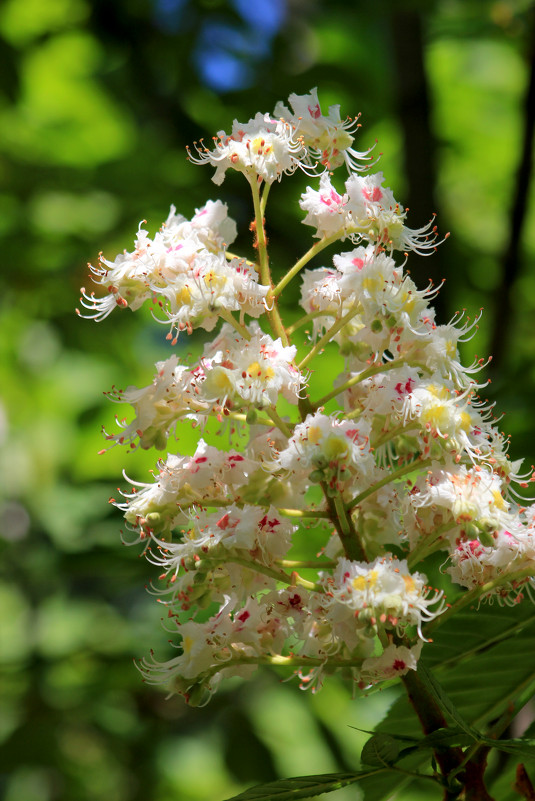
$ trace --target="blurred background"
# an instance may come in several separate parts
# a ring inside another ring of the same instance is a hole
[[[154,362],[170,354],[161,329],[146,315],[117,312],[99,325],[75,316],[80,286],[89,286],[87,262],[131,248],[140,219],[154,234],[174,204],[187,218],[208,199],[225,199],[242,232],[236,250],[251,251],[247,228],[252,214],[242,176],[229,175],[220,190],[211,183],[211,170],[190,165],[184,146],[274,107],[277,101],[318,86],[322,107],[339,102],[343,116],[363,113],[356,148],[376,147],[387,184],[409,212],[410,227],[420,227],[437,211],[439,230],[453,234],[432,258],[411,257],[409,267],[419,286],[447,279],[437,304],[440,323],[463,308],[472,319],[484,308],[477,335],[465,348],[465,361],[494,354],[487,394],[506,415],[502,428],[512,434],[511,455],[535,460],[535,208],[532,175],[535,38],[533,3],[520,0],[352,0],[4,0],[0,8],[0,542],[0,794],[7,801],[219,801],[253,784],[287,775],[353,769],[366,735],[349,726],[370,730],[392,702],[393,690],[352,702],[348,686],[333,680],[315,697],[265,670],[253,682],[228,684],[205,709],[193,709],[143,684],[132,660],[166,648],[158,606],[143,588],[153,577],[150,566],[120,542],[121,515],[108,501],[122,483],[121,469],[143,481],[156,459],[153,453],[124,454],[118,447],[100,456],[102,424],[113,431],[116,408],[101,395],[112,386],[144,385],[152,379]],[[298,177],[271,190],[269,223],[274,265],[290,266],[311,243],[296,200],[307,182]],[[338,801],[360,797],[353,787],[331,796]],[[185,354],[201,346],[195,338],[179,343]],[[427,798],[413,790],[404,799]]]

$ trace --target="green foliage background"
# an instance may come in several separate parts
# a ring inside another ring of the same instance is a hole
[[[143,588],[151,580],[150,567],[119,542],[120,516],[109,504],[125,464],[130,475],[142,480],[155,460],[154,454],[126,454],[117,448],[100,457],[102,424],[113,430],[116,409],[101,396],[111,385],[146,384],[154,362],[169,353],[162,331],[146,315],[117,312],[100,325],[80,320],[74,313],[80,286],[88,283],[86,262],[130,248],[139,219],[155,232],[173,204],[188,217],[209,198],[226,200],[241,229],[240,247],[251,250],[247,228],[251,213],[241,176],[229,176],[217,194],[208,171],[186,162],[184,145],[273,107],[276,101],[318,85],[322,104],[341,103],[343,115],[363,112],[358,148],[379,140],[380,167],[417,228],[436,210],[440,229],[453,235],[434,258],[410,260],[417,281],[447,279],[438,310],[443,323],[460,307],[472,318],[485,307],[477,337],[466,346],[465,360],[499,349],[488,393],[507,414],[503,427],[513,435],[511,455],[534,460],[535,347],[535,204],[531,185],[513,281],[504,280],[504,256],[510,234],[534,38],[532,3],[519,0],[445,0],[377,3],[291,0],[266,4],[284,12],[272,35],[260,12],[251,23],[240,2],[209,0],[5,0],[0,9],[0,449],[0,791],[7,801],[209,801],[218,801],[252,784],[291,775],[355,769],[366,735],[352,728],[371,729],[397,696],[395,688],[353,701],[346,685],[333,680],[316,696],[305,694],[267,670],[251,682],[230,684],[205,709],[192,709],[143,685],[131,659],[167,649],[158,606]],[[305,183],[297,178],[272,189],[269,223],[274,263],[289,267],[309,244],[296,200]],[[209,51],[219,47],[233,60],[236,76],[233,88],[214,87],[206,68]],[[398,800],[428,799],[425,788],[399,789]],[[359,798],[355,786],[334,795],[340,801]],[[185,354],[199,345],[188,339],[179,345]],[[503,782],[500,798],[511,799],[510,783]],[[328,386],[331,377],[323,373],[314,380]],[[415,156],[410,153],[416,137],[422,137]],[[296,295],[286,300],[289,314]]]

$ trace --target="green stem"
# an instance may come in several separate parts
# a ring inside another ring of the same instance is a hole
[[[456,528],[455,524],[448,523],[438,527],[433,533],[423,537],[423,539],[409,555],[407,560],[410,569],[424,559],[434,551],[437,550],[435,546],[440,538],[446,533]]]
[[[356,667],[360,667],[362,663],[362,658],[353,660],[347,659],[309,657],[304,655],[298,655],[284,656],[279,654],[246,656],[237,653],[236,657],[211,667],[204,675],[214,674],[231,665],[242,665],[253,664],[295,668],[306,667],[319,667],[324,666],[337,669]]]
[[[336,322],[331,327],[317,342],[297,367],[301,371],[326,345],[330,343],[334,335],[353,317],[359,312],[359,305],[355,304],[345,315]]]
[[[225,415],[225,418],[235,420],[239,422],[247,422],[247,415],[244,413],[231,412]],[[273,426],[273,420],[257,416],[255,420],[255,425],[263,425],[272,428]]]
[[[350,412],[345,415],[345,419],[348,420],[356,419],[360,417],[363,413],[363,409],[361,408],[357,408]]]
[[[215,508],[224,508],[233,505],[243,508],[246,504],[235,499],[205,499],[199,498],[198,500],[180,506],[178,511],[186,511],[192,508],[200,508],[204,509]],[[297,518],[301,519],[305,518],[316,519],[330,519],[330,512],[310,509],[300,509],[275,507],[277,512],[283,516],[291,518]],[[260,502],[253,504],[267,509],[272,505],[269,503],[261,504]]]
[[[275,425],[287,438],[291,438],[292,434],[292,427],[283,421],[273,407],[265,407],[265,411],[269,414],[272,420]]]
[[[261,283],[265,286],[272,287],[272,283],[267,248],[267,242],[264,225],[264,216],[266,201],[261,200],[259,182],[253,177],[250,182],[253,200],[255,219],[256,240],[258,249],[260,270],[259,275]],[[267,316],[273,332],[275,336],[280,337],[283,346],[288,346],[288,337],[274,299],[271,306],[269,306],[269,293],[268,300]],[[267,186],[264,192],[264,196],[266,193]]]
[[[277,511],[284,516],[288,517],[305,518],[330,519],[330,514],[326,511],[303,509],[305,510],[286,508],[277,508]]]
[[[329,493],[329,488],[325,482],[320,482],[320,486],[322,490],[327,508],[326,517],[332,521],[341,540],[346,557],[353,561],[361,561],[366,559],[365,551],[350,515],[348,516],[345,511],[341,520],[334,498]],[[298,400],[298,406],[302,421],[304,422],[308,415],[315,413],[310,400],[307,396]]]
[[[251,335],[247,328],[237,321],[229,310],[222,307],[217,310],[218,315],[227,322],[234,327],[234,328],[246,341],[250,341]]]
[[[322,562],[318,560],[309,561],[295,560],[276,560],[275,563],[283,568],[290,568],[294,569],[301,568],[301,569],[310,568],[317,570],[326,569],[333,569],[336,567],[337,563],[333,561],[324,561]]]
[[[428,370],[424,366],[414,363],[409,362],[404,358],[376,365],[365,370],[350,379],[343,384],[334,388],[331,392],[324,396],[313,405],[317,408],[322,406],[337,395],[355,385],[377,374],[392,370],[404,365],[419,367]]]
[[[270,294],[271,297],[277,297],[287,285],[311,259],[329,245],[339,239],[338,234],[330,237],[324,237],[313,245],[295,264],[281,280],[272,291]]]
[[[317,311],[311,312],[305,315],[300,318],[294,323],[286,329],[289,335],[293,334],[296,330],[316,318],[321,317],[334,317],[334,314],[329,314],[323,311],[319,310]]]
[[[334,498],[334,505],[340,522],[340,526],[342,530],[345,537],[347,537],[350,533],[350,527],[348,518],[341,495],[337,494]]]
[[[415,428],[414,424],[410,423],[408,427],[404,422],[396,427],[383,433],[383,435],[374,440],[372,444],[374,449],[377,449],[401,434],[405,432],[409,432]]]
[[[265,216],[265,211],[270,190],[272,184],[265,184],[262,194],[260,205],[260,212],[263,220]]]
[[[389,769],[395,772],[408,777],[418,779],[427,779],[431,781],[435,784],[440,784],[438,778],[432,775],[428,774],[424,774],[416,772],[406,770],[394,765],[389,767]]]
[[[321,482],[321,487],[323,491],[331,519],[341,540],[345,555],[350,561],[367,561],[366,553],[350,514],[348,515],[340,494],[333,498],[328,492],[328,488],[325,482]]]
[[[278,570],[263,564],[239,557],[229,552],[221,561],[225,563],[233,563],[241,565],[253,571],[263,574],[289,586],[301,586],[311,591],[322,593],[325,591],[322,585],[316,583],[305,579],[298,575],[294,570],[289,577],[283,569]]]
[[[390,473],[384,478],[377,482],[361,493],[348,503],[345,508],[348,510],[352,509],[384,486],[400,478],[409,473],[428,467],[432,462],[431,458],[419,461],[412,462],[397,469]]]

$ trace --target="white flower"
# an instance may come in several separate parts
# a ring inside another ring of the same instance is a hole
[[[148,237],[147,232],[140,228],[135,242],[135,249],[132,253],[124,252],[117,256],[114,262],[107,261],[101,254],[99,258],[100,264],[96,266],[88,265],[94,277],[94,282],[103,286],[108,294],[98,298],[93,293],[89,294],[82,288],[81,302],[84,307],[92,312],[86,318],[100,321],[105,318],[117,307],[130,307],[133,311],[140,307],[146,299],[151,298],[153,294],[151,287],[150,276],[161,260],[161,255]]]
[[[418,435],[424,457],[431,455],[434,444],[449,453],[466,453],[474,463],[482,458],[481,446],[487,439],[485,431],[485,419],[477,409],[478,403],[474,401],[474,393],[470,387],[459,394],[450,382],[425,379],[413,385],[403,399],[400,416],[407,425],[411,421],[417,421],[420,431]],[[489,409],[483,409],[484,414],[488,414]]]
[[[327,115],[322,115],[316,87],[307,95],[290,94],[289,100],[293,114],[281,102],[276,105],[274,114],[283,118],[295,126],[297,134],[302,138],[310,154],[324,165],[327,169],[332,170],[345,162],[349,170],[361,170],[367,168],[358,163],[363,160],[370,160],[369,151],[360,152],[350,148],[354,140],[353,134],[359,129],[358,118],[341,120],[339,105],[330,106]]]
[[[308,415],[304,422],[297,425],[286,449],[279,454],[279,463],[282,468],[296,471],[307,470],[318,467],[319,464],[335,463],[340,466],[354,466],[364,473],[368,472],[375,464],[369,443],[370,424],[339,419],[336,415],[327,415],[319,411],[312,415]]]
[[[189,221],[181,215],[176,213],[175,207],[171,206],[170,213],[160,232],[163,241],[169,247],[175,247],[195,233],[207,249],[216,252],[225,248],[233,243],[237,234],[236,222],[228,216],[227,205],[219,200],[215,201],[209,200],[202,208],[196,209],[194,217]]]
[[[170,215],[153,240],[140,225],[136,239],[134,252],[119,254],[112,263],[100,255],[100,266],[89,265],[95,281],[106,289],[109,294],[98,298],[82,289],[82,305],[94,313],[85,316],[99,321],[103,319],[117,306],[138,309],[148,298],[153,298],[181,275],[187,274],[196,255],[205,251],[213,254],[221,251],[236,238],[236,224],[228,217],[226,205],[219,201],[208,201],[204,207],[197,210],[191,222],[176,213],[175,207],[171,206]]]
[[[470,341],[477,331],[480,314],[472,322],[468,321],[461,325],[464,312],[453,317],[447,325],[435,325],[432,319],[425,320],[426,328],[425,334],[420,333],[420,338],[418,342],[414,343],[413,358],[424,364],[434,373],[438,373],[444,378],[455,383],[460,388],[465,389],[473,383],[471,376],[480,371],[485,365],[484,359],[477,359],[468,367],[461,364],[457,343]]]
[[[100,256],[100,266],[90,266],[96,282],[106,288],[108,294],[100,298],[83,290],[81,301],[83,306],[93,312],[88,317],[101,321],[117,306],[137,309],[148,299],[165,298],[168,305],[166,312],[168,319],[181,330],[195,324],[202,325],[209,330],[217,320],[216,308],[222,306],[233,310],[240,309],[256,317],[264,311],[264,298],[268,288],[262,288],[243,262],[236,259],[228,266],[224,252],[225,240],[232,241],[237,233],[235,223],[227,217],[226,205],[209,201],[204,208],[197,211],[191,222],[176,214],[174,207],[162,229],[151,239],[145,230],[139,229],[134,252],[120,254],[113,263]]]
[[[183,519],[180,506],[203,502],[208,506],[210,500],[221,499],[226,500],[233,488],[237,500],[239,487],[247,484],[248,477],[259,465],[235,450],[223,451],[208,445],[201,439],[193,456],[178,456],[170,454],[165,462],[159,462],[159,480],[152,484],[135,482],[128,479],[134,486],[134,490],[124,503],[114,504],[124,510],[127,523],[133,528],[139,530],[142,536],[150,535],[154,530],[159,534],[173,528],[177,519]]]
[[[264,301],[269,287],[258,284],[256,276],[249,270],[245,261],[235,258],[229,262],[223,253],[214,254],[206,250],[197,254],[188,270],[177,274],[173,280],[168,280],[167,285],[159,290],[167,302],[165,313],[173,328],[191,331],[195,326],[211,331],[219,320],[218,310],[234,311],[239,310],[256,317],[264,313],[265,309]]]
[[[419,291],[409,275],[403,275],[403,268],[395,263],[393,259],[373,245],[368,245],[334,256],[333,261],[335,265],[342,274],[340,282],[341,290],[346,297],[353,297],[361,303],[363,311],[363,320],[369,329],[372,325],[374,320],[383,318],[385,328],[408,328],[412,334],[419,335],[423,324],[422,318],[427,309],[430,295],[428,290]]]
[[[214,139],[214,149],[210,150],[201,143],[195,147],[199,156],[193,157],[189,151],[189,159],[198,164],[208,163],[217,168],[212,180],[218,185],[222,183],[227,169],[234,169],[243,173],[250,181],[259,178],[270,184],[277,180],[281,180],[282,174],[294,172],[306,155],[306,151],[301,141],[294,136],[293,126],[282,120],[274,120],[267,114],[258,113],[255,118],[244,124],[234,120],[231,134],[227,135],[223,130]]]
[[[309,187],[301,198],[300,204],[302,209],[309,212],[303,222],[316,228],[315,237],[335,237],[343,240],[348,236],[356,243],[364,239],[386,250],[414,251],[422,255],[428,255],[438,247],[436,228],[433,217],[428,224],[419,229],[411,229],[405,226],[406,213],[402,206],[396,201],[390,189],[383,186],[383,173],[365,176],[354,174],[346,181],[344,194],[339,194],[332,185],[329,176],[325,173],[321,176],[319,192]]]
[[[406,560],[400,561],[389,553],[376,558],[373,562],[353,562],[345,558],[340,559],[333,575],[323,577],[322,582],[330,599],[330,609],[336,610],[339,605],[353,611],[358,621],[375,626],[378,622],[401,633],[406,626],[416,626],[419,636],[423,639],[421,625],[439,615],[444,610],[444,602],[440,603],[434,612],[428,608],[441,600],[443,593],[437,591],[430,597],[431,589],[426,585],[427,579],[422,573],[410,573]]]
[[[246,552],[252,560],[268,565],[284,557],[291,546],[294,527],[287,518],[283,518],[272,505],[268,508],[246,504],[239,506],[233,504],[214,512],[208,512],[197,510],[190,516],[181,542],[170,543],[154,538],[161,549],[160,555],[155,557],[156,563],[177,576],[185,560],[200,558],[222,558],[230,552]]]
[[[178,363],[178,357],[174,354],[166,360],[155,364],[157,371],[151,384],[141,389],[131,385],[124,390],[113,389],[108,395],[111,401],[122,403],[131,403],[135,412],[135,419],[129,424],[119,421],[124,430],[121,434],[113,435],[106,434],[106,438],[117,444],[132,443],[138,436],[140,447],[145,448],[155,447],[159,449],[164,449],[171,430],[176,424],[179,418],[208,408],[208,404],[203,399],[199,391],[205,376],[202,368],[192,369]]]
[[[511,525],[511,507],[504,496],[504,482],[498,475],[480,467],[470,467],[450,463],[445,467],[436,464],[423,476],[418,479],[407,498],[407,503],[415,510],[418,521],[418,529],[423,533],[433,533],[439,527],[451,528],[447,534],[449,542],[485,534],[489,535],[501,528]]]
[[[430,255],[441,242],[437,242],[437,232],[433,217],[426,225],[418,229],[411,229],[405,226],[406,210],[396,201],[390,188],[383,186],[383,172],[364,176],[354,174],[346,181],[347,211],[352,221],[351,233],[383,246],[389,250],[414,251],[421,255]]]
[[[211,360],[205,364],[206,380],[203,389],[206,397],[211,397],[223,406],[228,399],[239,405],[276,406],[280,393],[292,404],[297,404],[301,387],[304,382],[303,378],[293,363],[296,352],[295,346],[283,346],[280,339],[274,340],[258,328],[252,327],[254,333],[248,341],[236,335],[232,337],[228,327],[223,349],[214,352],[214,348],[210,347]]]
[[[341,273],[334,269],[323,268],[312,270],[307,270],[303,272],[301,290],[301,299],[300,303],[307,313],[321,311],[336,316],[342,307],[343,294],[340,283]]]
[[[332,185],[329,174],[325,171],[320,178],[320,187],[318,191],[308,187],[301,197],[300,206],[307,214],[303,223],[317,228],[314,236],[318,238],[335,236],[341,239],[348,235],[347,228],[350,223],[347,206],[348,196],[344,194],[340,195]]]
[[[404,646],[388,645],[380,656],[373,656],[363,660],[361,672],[363,682],[376,683],[383,680],[396,678],[404,675],[410,670],[416,670],[423,643],[419,642],[410,648]]]
[[[447,570],[454,582],[469,589],[473,589],[496,579],[502,579],[498,585],[484,594],[483,598],[488,600],[497,597],[499,602],[513,604],[522,601],[524,589],[533,598],[533,590],[535,586],[535,533],[532,529],[526,528],[516,521],[508,529],[503,529],[493,535],[493,545],[483,545],[478,539],[461,542],[450,554],[451,563]],[[508,576],[519,570],[532,567],[532,575],[521,579],[509,580]]]
[[[221,672],[223,676],[250,675],[256,665],[241,664],[240,658],[251,659],[270,653],[279,653],[290,632],[285,617],[278,614],[273,603],[267,603],[250,597],[242,608],[237,608],[230,613],[225,608],[204,623],[191,620],[180,625],[178,630],[181,637],[181,655],[162,664],[153,658],[142,662],[140,668],[147,682],[165,685],[170,691],[182,693],[189,702],[197,703],[194,693],[198,687],[204,689],[207,701],[218,685],[213,676]]]

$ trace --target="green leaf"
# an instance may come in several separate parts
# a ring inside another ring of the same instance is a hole
[[[516,739],[501,740],[499,739],[484,738],[483,742],[490,747],[494,747],[498,750],[532,759],[535,758],[535,746],[532,741],[527,741],[520,738]]]
[[[381,732],[394,738],[394,740],[415,743],[413,744],[419,743],[422,738],[420,737],[407,736],[399,733],[392,734],[392,733],[385,731]],[[350,725],[347,727],[357,731],[368,734],[372,736],[375,735],[375,731],[360,728],[355,726]]]
[[[424,647],[425,667],[435,680],[434,688],[439,694],[441,703],[455,722],[452,746],[457,736],[462,740],[461,734],[500,750],[500,743],[505,743],[504,751],[510,747],[506,741],[495,740],[475,732],[476,728],[483,731],[503,715],[512,714],[527,702],[535,689],[535,668],[533,657],[535,646],[535,622],[533,605],[526,603],[511,608],[486,605],[460,613],[436,629],[433,641]],[[388,714],[375,730],[396,737],[400,736],[422,738],[421,726],[406,696],[401,696],[390,709]],[[364,780],[362,784],[366,801],[382,801],[391,794],[391,777],[385,772]],[[409,756],[402,766],[409,770],[421,770],[428,760],[424,750]],[[531,757],[531,745],[519,744],[511,748],[520,757],[520,749],[527,748]],[[511,782],[514,782],[514,763],[511,769]]]
[[[265,784],[255,786],[236,796],[224,801],[294,801],[308,798],[340,789],[378,772],[379,771],[364,771],[355,773],[345,773],[323,774],[315,776],[302,776],[279,780]]]
[[[474,737],[470,734],[458,727],[441,728],[421,739],[418,744],[418,749],[423,750],[423,749],[442,750],[451,747],[462,747],[470,745],[474,743]]]
[[[362,750],[361,755],[361,761],[365,764],[374,767],[382,767],[389,766],[395,763],[398,757],[400,750],[400,743],[388,734],[381,733],[373,736],[367,741]]]
[[[432,673],[428,670],[422,661],[418,666],[418,674],[427,688],[435,698],[442,711],[446,713],[458,726],[463,731],[473,739],[478,739],[478,735],[465,720],[455,705]]]

